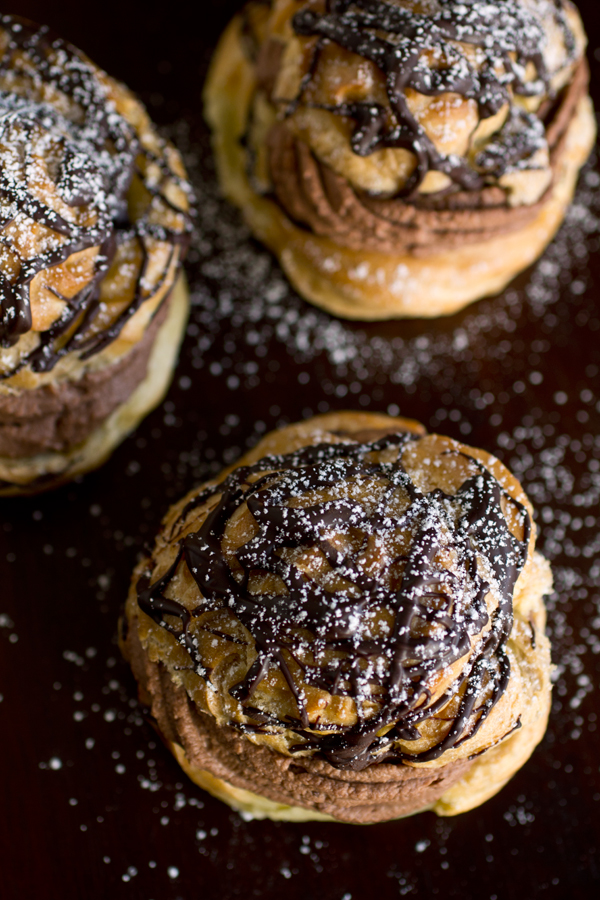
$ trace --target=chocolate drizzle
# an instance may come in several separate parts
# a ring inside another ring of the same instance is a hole
[[[291,751],[316,750],[338,768],[361,769],[378,762],[431,761],[475,734],[505,690],[511,671],[505,647],[513,625],[512,600],[515,583],[527,559],[531,523],[526,509],[506,494],[492,474],[475,459],[452,450],[472,471],[454,495],[438,489],[423,494],[402,464],[403,451],[414,435],[388,434],[376,441],[316,445],[279,457],[267,457],[252,466],[236,469],[218,486],[205,489],[186,506],[172,531],[182,528],[193,510],[208,504],[210,509],[198,531],[184,536],[172,567],[154,584],[149,573],[138,584],[139,607],[174,636],[187,651],[198,674],[209,680],[193,631],[194,619],[210,610],[229,609],[252,635],[258,656],[243,680],[230,691],[244,705],[247,722],[236,726],[248,731],[289,730],[303,738]],[[255,691],[272,666],[280,669],[296,701],[299,719],[280,722],[251,703]],[[354,699],[359,722],[349,729],[309,720],[304,685]],[[435,747],[409,754],[396,743],[420,740],[417,726],[453,701],[455,710],[447,734]],[[223,550],[224,535],[233,515],[244,503],[256,524],[256,535],[227,557]],[[181,564],[188,568],[205,600],[192,611],[165,595]],[[400,536],[403,550],[393,553],[377,575],[360,558],[375,541],[380,547]],[[338,581],[334,588],[298,567],[298,553],[318,552]],[[432,698],[432,677],[463,659],[462,671],[441,697]],[[276,576],[285,588],[276,592],[257,592],[251,579],[258,573]],[[517,509],[524,530],[520,541],[509,530],[502,506],[505,501]],[[385,611],[394,624],[369,632],[369,616]],[[349,485],[368,488],[359,500]],[[305,495],[326,490],[330,500]],[[375,699],[379,709],[374,714],[364,706]],[[488,606],[490,590],[498,605]],[[353,550],[342,539],[352,537]]]
[[[1,273],[0,345],[9,348],[32,328],[30,284],[40,271],[62,264],[77,252],[97,248],[93,271],[84,288],[71,298],[54,293],[66,306],[61,318],[39,336],[39,343],[4,378],[27,364],[36,372],[49,371],[64,354],[77,350],[83,360],[100,351],[114,339],[146,298],[143,287],[152,244],[158,241],[171,244],[171,259],[164,268],[164,278],[169,277],[170,262],[187,244],[191,227],[189,213],[169,197],[169,184],[188,192],[187,183],[168,165],[164,142],[157,141],[162,155],[157,157],[131,123],[116,111],[100,74],[82,53],[47,29],[13,16],[0,16],[0,29],[7,41],[0,61],[0,144],[10,147],[10,157],[4,152],[0,173],[0,229],[13,224],[22,229],[43,227],[50,231],[49,248],[25,258],[6,234],[0,236],[0,252],[6,256]],[[137,246],[142,260],[131,302],[106,329],[92,330],[101,307],[100,286],[119,248],[128,243]],[[69,221],[37,196],[34,188],[36,155],[42,157],[58,198],[74,211]],[[132,215],[127,205],[133,181],[139,182],[148,202],[140,214]],[[154,200],[169,210],[173,228],[158,223]]]
[[[519,0],[443,0],[433,15],[420,14],[382,0],[328,0],[323,15],[307,8],[295,14],[292,25],[297,35],[317,38],[309,71],[303,81],[301,92],[287,112],[291,114],[301,102],[318,66],[320,54],[325,43],[332,42],[378,66],[384,77],[389,109],[375,102],[344,103],[325,109],[356,122],[351,142],[354,153],[364,157],[381,148],[406,148],[414,154],[418,165],[402,193],[414,194],[430,169],[444,173],[457,185],[468,190],[480,190],[489,178],[498,178],[509,169],[528,163],[545,144],[544,126],[538,117],[514,103],[514,95],[543,98],[551,94],[551,78],[542,55],[547,39],[541,20]],[[490,118],[509,103],[509,114],[493,145],[477,154],[473,165],[461,157],[441,154],[409,108],[405,94],[407,87],[429,97],[453,92],[477,103],[480,119]],[[576,52],[576,42],[565,15],[563,0],[554,0],[553,14],[563,34],[567,55],[572,62]],[[476,48],[477,66],[470,61],[460,43]],[[530,65],[536,69],[533,80],[528,79]]]

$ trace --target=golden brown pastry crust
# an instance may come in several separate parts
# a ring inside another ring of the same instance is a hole
[[[514,623],[506,647],[512,673],[505,691],[478,733],[425,762],[406,760],[403,765],[381,762],[358,771],[343,771],[313,751],[301,751],[295,732],[238,729],[245,720],[244,710],[228,692],[253,663],[252,640],[225,610],[201,613],[195,634],[212,686],[191,668],[185,648],[138,606],[138,578],[150,570],[152,580],[158,579],[172,566],[177,544],[184,535],[195,532],[207,513],[208,505],[185,513],[186,507],[199,492],[194,490],[168,513],[151,562],[144,559],[136,572],[127,604],[122,646],[165,740],[192,779],[234,807],[257,815],[293,819],[314,814],[352,822],[382,821],[431,807],[441,815],[452,815],[477,805],[497,791],[527,759],[545,731],[549,710],[550,686],[550,652],[544,633],[545,613],[542,597],[552,586],[548,565],[534,550],[535,532],[529,539],[526,562],[513,592]],[[249,466],[268,455],[288,453],[311,444],[347,442],[350,436],[369,443],[389,431],[408,430],[417,436],[424,434],[416,423],[369,414],[342,413],[319,417],[272,433],[239,462]],[[481,462],[513,500],[531,510],[518,482],[491,455],[436,436],[422,436],[409,443],[401,459],[423,490],[430,491],[437,485],[454,490],[465,476],[443,460],[463,451]],[[297,715],[294,699],[282,678],[273,672],[253,697],[252,704],[282,717]],[[314,705],[329,722],[350,723],[355,719],[352,702],[304,686],[309,711]],[[179,568],[167,595],[191,608],[197,606],[198,591],[184,567]],[[432,718],[419,739],[401,745],[416,752],[431,747],[448,728],[443,707],[439,722]],[[438,697],[457,669],[450,667],[431,692]],[[504,515],[517,527],[507,506]]]
[[[357,156],[336,171],[337,160],[351,157],[336,144],[329,149],[310,145],[317,135],[329,135],[333,126],[325,119],[308,135],[285,118],[280,121],[262,100],[256,113],[257,99],[264,95],[265,74],[248,54],[243,19],[239,15],[228,27],[217,50],[205,90],[206,116],[211,126],[220,181],[226,196],[241,208],[253,232],[275,253],[294,287],[309,301],[345,318],[374,320],[398,317],[428,317],[451,314],[478,298],[501,291],[513,277],[537,259],[560,225],[575,188],[578,173],[595,141],[595,120],[586,87],[586,69],[584,61],[572,72],[558,111],[547,125],[550,175],[541,189],[532,185],[537,176],[533,170],[512,198],[502,178],[495,186],[452,194],[421,193],[413,203],[402,203],[382,187],[379,197],[374,184],[386,184],[378,166],[368,189],[352,183],[353,174],[366,160]],[[269,147],[271,166],[263,160],[259,179],[252,171],[246,148],[251,117],[259,118],[256,141]]]

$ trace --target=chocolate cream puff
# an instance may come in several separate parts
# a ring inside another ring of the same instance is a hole
[[[45,28],[13,16],[0,17],[0,495],[43,490],[99,465],[166,393],[187,319],[188,295],[179,269],[190,234],[190,190],[178,152],[158,135],[140,102],[122,85],[109,77],[81,52]]]
[[[292,284],[305,298],[339,316],[368,320],[448,315],[479,298],[499,292],[514,276],[537,259],[562,222],[580,170],[595,140],[595,121],[589,96],[585,30],[571,0],[259,0],[249,3],[227,28],[216,51],[206,88],[206,116],[212,128],[219,178],[225,194],[242,209],[252,231],[277,255]]]
[[[322,416],[274,432],[221,476],[193,491],[169,511],[152,553],[136,568],[122,624],[121,643],[163,739],[192,780],[234,808],[260,818],[373,823],[429,809],[446,816],[469,810],[495,794],[527,760],[546,730],[550,703],[550,654],[543,599],[553,583],[548,564],[536,550],[532,508],[519,483],[494,456],[445,437],[430,435],[416,422],[380,415],[349,412]]]

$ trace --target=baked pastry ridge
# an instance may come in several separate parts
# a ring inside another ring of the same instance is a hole
[[[218,46],[206,88],[206,116],[212,127],[220,181],[227,196],[242,208],[253,231],[277,254],[295,288],[311,301],[343,317],[368,319],[449,314],[481,296],[497,292],[538,257],[561,223],[579,171],[594,144],[595,124],[587,90],[586,39],[578,12],[569,0],[497,0],[493,2],[374,2],[300,2],[277,0],[270,4],[250,3],[230,25]]]
[[[517,480],[491,455],[439,436],[426,434],[416,422],[368,414],[342,413],[320,417],[273,433],[222,476],[190,494],[168,513],[152,554],[136,569],[123,623],[122,646],[163,737],[191,778],[232,806],[258,816],[296,820],[324,818],[357,823],[383,821],[430,808],[443,816],[469,810],[497,792],[527,759],[545,732],[549,710],[550,664],[543,599],[552,584],[548,563],[536,552],[532,509]]]
[[[187,292],[179,273],[191,228],[191,190],[178,152],[158,135],[139,101],[122,85],[110,78],[82,53],[47,29],[14,16],[0,16],[0,283],[0,494],[42,488],[97,465],[161,398],[168,383],[186,320]],[[154,351],[154,372],[147,365]]]

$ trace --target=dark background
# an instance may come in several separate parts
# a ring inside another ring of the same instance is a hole
[[[212,46],[237,2],[200,2],[192,15],[175,4],[40,2],[22,0],[6,10],[46,22],[139,93],[157,122],[182,149],[199,196],[198,232],[187,263],[194,304],[180,366],[167,399],[99,472],[45,497],[0,502],[0,896],[4,898],[142,898],[146,900],[227,900],[238,897],[339,900],[408,897],[490,898],[592,898],[600,886],[600,733],[597,720],[600,665],[600,310],[598,306],[600,177],[589,165],[567,223],[541,262],[500,297],[483,301],[447,320],[366,325],[344,323],[314,310],[289,291],[274,260],[250,239],[237,214],[218,198],[201,107],[201,85]],[[170,503],[278,424],[330,409],[352,407],[415,417],[431,428],[494,451],[520,476],[537,508],[541,550],[553,561],[557,591],[549,600],[549,626],[557,669],[550,730],[530,762],[496,798],[465,816],[443,820],[429,813],[381,826],[292,825],[245,821],[187,781],[147,724],[115,642],[116,621],[138,553],[154,534]],[[593,84],[599,71],[594,52],[600,45],[596,3],[581,1],[590,37]]]

